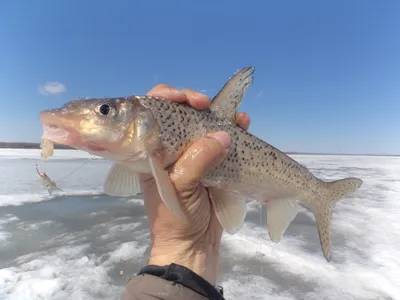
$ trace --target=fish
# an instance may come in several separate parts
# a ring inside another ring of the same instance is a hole
[[[55,191],[60,191],[62,192],[63,190],[59,188],[55,182],[44,172],[40,172],[38,168],[38,166],[36,163],[35,168],[38,175],[38,180],[39,184],[47,188],[49,195],[52,196],[52,193]]]
[[[43,127],[42,139],[69,146],[109,160],[113,162],[104,184],[105,194],[119,196],[130,196],[141,192],[139,181],[139,174],[151,174],[154,178],[162,201],[178,218],[185,219],[178,197],[169,177],[167,168],[176,162],[185,150],[194,142],[210,133],[223,130],[231,136],[232,144],[226,157],[222,163],[202,178],[200,183],[207,188],[217,217],[225,231],[230,234],[235,234],[243,225],[246,214],[248,201],[258,201],[267,205],[267,228],[270,239],[278,244],[299,211],[300,206],[307,208],[315,217],[320,243],[324,257],[329,263],[332,255],[331,224],[333,211],[337,202],[359,189],[363,182],[360,178],[350,177],[329,181],[316,177],[304,166],[283,152],[256,136],[238,126],[235,122],[239,107],[249,87],[253,84],[255,67],[251,66],[240,69],[228,80],[212,100],[211,105],[205,110],[197,110],[184,103],[178,103],[157,97],[135,95],[126,97],[92,98],[81,100],[73,100],[58,108],[41,111],[39,116]]]

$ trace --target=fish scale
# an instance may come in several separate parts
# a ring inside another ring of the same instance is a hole
[[[233,123],[218,117],[216,113],[209,109],[198,111],[188,105],[169,101],[156,97],[144,96],[135,97],[142,105],[151,110],[156,121],[160,127],[160,137],[163,147],[172,155],[181,154],[187,145],[209,133],[220,131],[225,131],[231,136],[232,144],[229,150],[227,158],[208,175],[204,179],[208,186],[217,186],[215,183],[231,187],[240,184],[257,186],[258,189],[270,189],[277,185],[278,190],[282,185],[290,183],[298,189],[308,189],[310,180],[317,180],[307,169],[285,154]],[[277,180],[280,182],[268,183],[273,180]]]

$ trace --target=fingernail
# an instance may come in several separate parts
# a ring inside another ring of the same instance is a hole
[[[181,91],[175,88],[170,87],[172,88],[169,89],[171,93],[176,94],[183,94]]]
[[[231,139],[229,135],[225,132],[221,131],[220,132],[212,133],[207,136],[217,139],[216,140],[225,148],[223,149],[229,149],[229,148],[231,145]]]

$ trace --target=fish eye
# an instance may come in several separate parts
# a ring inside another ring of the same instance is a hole
[[[100,104],[99,111],[102,115],[107,116],[110,112],[111,108],[110,105],[106,104],[102,104],[101,106]]]

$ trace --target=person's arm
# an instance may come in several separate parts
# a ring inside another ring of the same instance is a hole
[[[152,246],[149,263],[151,265],[165,266],[174,263],[185,267],[191,270],[209,282],[210,284],[215,285],[216,283],[219,271],[219,260],[220,238],[219,236],[212,240],[214,241],[199,240],[194,243],[191,241],[179,241],[179,244],[171,245],[169,243],[157,242]],[[168,235],[168,229],[167,229],[159,235]]]

